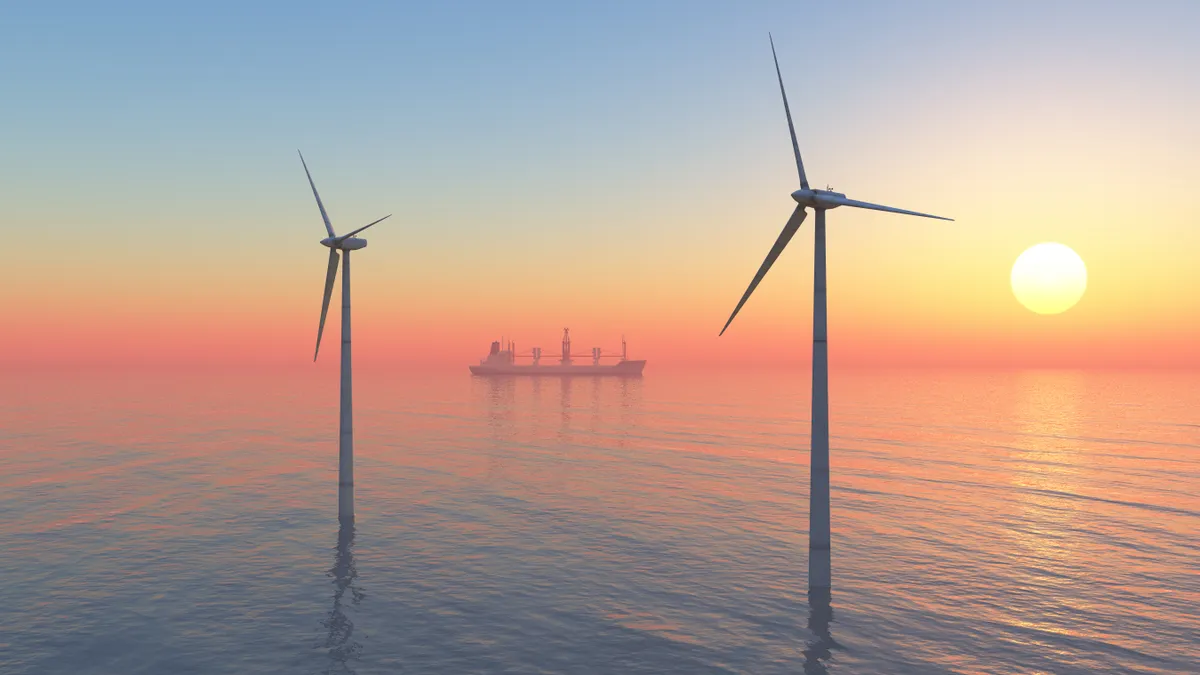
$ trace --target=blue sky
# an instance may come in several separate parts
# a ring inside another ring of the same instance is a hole
[[[762,92],[771,75],[765,33],[775,32],[786,76],[792,84],[807,153],[827,152],[817,130],[845,134],[859,126],[889,125],[879,114],[917,116],[932,102],[944,109],[970,102],[972,79],[1017,80],[1035,90],[1069,79],[1078,88],[1081,76],[1118,81],[1141,72],[1155,84],[1186,78],[1194,94],[1200,4],[1182,3],[779,3],[618,2],[614,3],[59,3],[19,3],[6,9],[0,32],[6,104],[0,113],[8,179],[31,173],[34,184],[56,185],[49,174],[102,185],[126,182],[170,190],[219,172],[241,171],[256,183],[291,180],[292,148],[303,147],[326,174],[351,171],[366,192],[383,183],[420,194],[459,185],[500,198],[515,191],[576,190],[639,174],[672,174],[704,181],[707,166],[763,159],[762,144],[778,141],[777,101]],[[805,82],[822,95],[820,106],[804,101]]]

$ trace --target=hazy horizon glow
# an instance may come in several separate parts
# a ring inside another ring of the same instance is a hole
[[[0,111],[2,228],[19,251],[0,271],[0,299],[9,314],[0,338],[0,367],[143,364],[310,364],[324,272],[323,228],[295,151],[302,149],[336,227],[343,232],[392,212],[354,259],[355,357],[363,365],[469,364],[502,336],[555,353],[564,325],[580,347],[619,348],[621,334],[650,366],[806,366],[811,346],[812,228],[808,221],[722,339],[716,335],[788,216],[796,179],[765,33],[773,31],[810,179],[858,198],[953,217],[952,223],[841,209],[829,213],[829,325],[833,366],[1200,367],[1200,208],[1192,196],[1200,177],[1200,84],[1191,69],[1200,59],[1200,5],[1184,2],[1142,7],[1075,2],[995,5],[846,3],[692,9],[683,3],[567,9],[556,5],[338,8],[279,4],[252,9],[222,2],[188,9],[132,2],[110,12],[81,3],[13,8],[0,30],[0,58],[22,66],[7,77],[10,104]],[[1009,271],[1019,253],[1041,241],[1058,241],[1077,251],[1088,267],[1088,292],[1067,313],[1041,317],[1022,307],[1011,293]],[[336,367],[332,350],[316,368]]]

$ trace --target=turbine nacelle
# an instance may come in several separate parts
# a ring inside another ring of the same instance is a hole
[[[823,209],[831,209],[845,204],[846,195],[828,190],[816,190],[804,188],[790,193],[793,199],[802,206]]]
[[[321,244],[331,249],[348,250],[357,250],[367,247],[367,240],[362,238],[352,237],[342,238],[328,237],[320,241]]]

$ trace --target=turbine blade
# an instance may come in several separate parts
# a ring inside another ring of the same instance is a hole
[[[334,241],[340,242],[386,219],[390,217],[390,214],[375,221],[341,236],[336,237]]]
[[[907,210],[876,204],[839,197],[835,197],[829,200],[833,201],[841,205],[873,210],[909,215],[949,221],[953,221],[953,219]]]
[[[747,289],[719,334],[722,335],[768,271],[804,221],[806,215],[805,206],[797,206]]]
[[[314,363],[317,359],[321,339],[333,288],[337,273],[339,261],[338,253],[336,249],[331,248],[329,254],[327,275],[325,285],[319,326],[314,357]]]
[[[332,227],[330,220],[307,167],[302,154],[298,151],[313,193],[318,205],[325,226],[330,237],[335,237],[336,235]]]
[[[769,35],[772,51],[782,96],[797,167],[802,189],[809,189],[809,184],[807,180],[798,144],[782,78],[773,42],[773,37]]]

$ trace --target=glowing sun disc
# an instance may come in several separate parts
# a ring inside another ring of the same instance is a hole
[[[1057,243],[1047,242],[1032,246],[1019,256],[1012,267],[1011,283],[1014,294],[1020,303],[1037,314],[1057,314],[1065,311],[1075,305],[1083,295],[1087,282],[1087,272],[1083,261],[1077,253],[1067,246]]]

